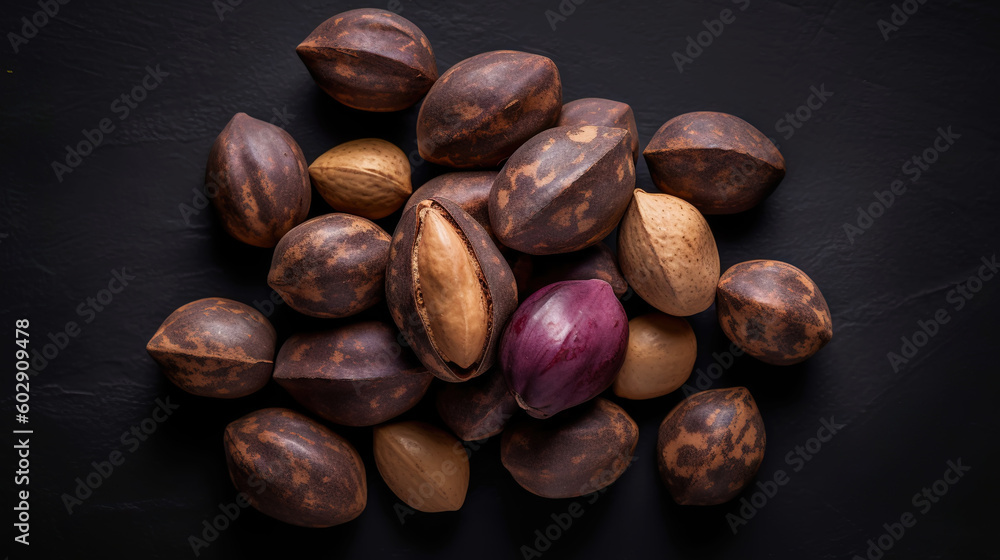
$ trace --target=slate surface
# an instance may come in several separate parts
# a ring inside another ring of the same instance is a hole
[[[998,6],[993,2],[899,1],[898,29],[880,30],[879,20],[893,21],[893,3],[826,1],[806,5],[760,0],[701,2],[389,2],[428,34],[442,70],[473,54],[494,49],[520,49],[553,57],[562,74],[565,100],[596,95],[629,102],[635,110],[643,146],[662,123],[682,111],[715,110],[737,114],[776,139],[789,164],[788,176],[766,203],[743,215],[711,218],[724,267],[753,258],[783,259],[805,270],[821,287],[834,314],[833,343],[804,365],[770,368],[746,356],[731,360],[711,310],[694,318],[701,353],[690,384],[701,388],[746,385],[757,399],[767,428],[768,449],[757,479],[764,484],[782,470],[789,481],[770,496],[751,487],[741,497],[760,506],[753,513],[738,501],[713,508],[676,507],[658,484],[653,456],[657,424],[682,395],[624,405],[642,428],[635,464],[596,501],[578,500],[585,514],[563,530],[552,524],[575,500],[547,501],[520,490],[500,465],[497,440],[472,452],[472,489],[460,513],[396,517],[394,498],[373,467],[369,429],[337,429],[355,443],[368,465],[369,507],[357,521],[325,531],[290,527],[247,509],[217,535],[204,528],[235,496],[222,456],[221,433],[227,422],[263,406],[296,404],[273,384],[257,395],[231,403],[191,397],[167,383],[143,348],[165,315],[183,303],[210,295],[264,303],[270,251],[245,247],[226,237],[211,210],[195,210],[209,146],[237,110],[285,126],[311,160],[339,141],[368,136],[384,137],[413,152],[416,108],[395,114],[366,114],[341,107],[317,89],[292,50],[321,21],[358,3],[232,0],[64,2],[53,17],[35,16],[46,0],[5,2],[3,64],[0,230],[4,294],[0,313],[7,336],[3,404],[5,430],[30,427],[30,547],[12,543],[10,558],[185,558],[195,556],[189,536],[210,539],[200,558],[257,558],[303,552],[335,558],[521,558],[540,552],[545,558],[878,558],[878,538],[909,512],[916,525],[880,538],[885,558],[998,557],[992,538],[998,518],[996,328],[998,281],[981,263],[995,259],[998,239],[996,182]],[[15,423],[13,328],[18,318],[29,318],[31,347],[51,357],[34,361],[28,425]],[[270,316],[282,336],[324,326],[279,304]],[[721,16],[731,21],[679,70],[674,55]],[[70,173],[52,169],[103,123],[108,131]],[[178,407],[142,441],[127,432],[152,415],[160,400]],[[908,361],[894,367],[888,358],[921,328],[931,331]],[[926,170],[911,160],[932,148],[941,129],[955,135],[946,152],[927,152]],[[89,475],[99,486],[67,510],[66,501]],[[443,171],[414,158],[415,186]],[[830,420],[844,426],[817,450],[816,431]],[[957,461],[970,469],[951,485],[937,480]],[[123,460],[105,477],[93,467],[117,451]],[[120,99],[145,79],[150,88],[138,103]],[[117,294],[104,291],[123,270],[129,284]],[[638,184],[652,189],[647,166],[639,162]],[[9,473],[5,497],[14,508],[14,474]],[[636,297],[626,304],[631,316],[647,309]],[[889,208],[878,198],[900,180]],[[434,418],[426,404],[408,416]],[[330,211],[316,196],[312,216]],[[947,323],[929,325],[940,308]],[[22,18],[45,23],[33,30]],[[927,486],[934,500],[917,496]]]

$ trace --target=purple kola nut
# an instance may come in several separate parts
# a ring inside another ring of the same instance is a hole
[[[624,361],[628,339],[628,317],[607,281],[594,280],[556,282],[537,291],[520,305],[507,325],[499,350],[499,363],[507,382],[519,405],[535,418],[545,418],[594,398],[610,386]]]

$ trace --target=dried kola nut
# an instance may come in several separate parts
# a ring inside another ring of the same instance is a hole
[[[776,147],[765,135],[748,123],[732,115],[714,112],[695,112],[681,115],[670,120],[659,129],[643,152],[653,181],[661,191],[685,199],[705,214],[730,214],[744,211],[756,205],[774,191],[785,174],[785,161]]]
[[[662,479],[675,501],[682,505],[717,505],[733,499],[752,481],[763,459],[766,439],[763,422],[755,402],[746,387],[711,390],[693,394],[680,403],[665,417],[659,429],[657,449],[658,468]]]
[[[636,189],[631,203],[622,220],[618,235],[618,258],[624,276],[636,293],[655,308],[673,316],[690,316],[707,309],[713,302],[720,269],[718,250],[712,233],[704,217],[690,204],[676,197],[664,194],[652,194]]]
[[[628,285],[621,273],[615,254],[604,244],[600,243],[576,252],[541,257],[522,254],[517,255],[512,268],[518,282],[519,299],[525,299],[542,287],[561,281],[599,279],[609,283],[617,298],[624,296],[628,289]]]
[[[489,220],[488,207],[489,194],[498,172],[494,171],[460,171],[443,174],[432,179],[416,190],[404,205],[404,211],[419,202],[432,197],[446,198],[457,204],[485,228],[491,239],[495,239]]]
[[[493,230],[502,244],[516,250],[535,255],[544,255],[577,251],[598,243],[616,227],[627,207],[635,184],[635,172],[629,145],[629,134],[624,129],[592,126],[552,128],[539,133],[519,148],[503,167],[495,182],[490,195],[489,212]]]
[[[408,20],[392,12],[378,9],[355,9],[335,15],[320,25],[296,48],[296,52],[316,82],[326,93],[343,104],[356,109],[381,112],[402,110],[416,103],[430,88],[438,76],[435,58],[428,39],[418,27]]]
[[[384,293],[385,268],[388,258],[390,238],[386,232],[369,220],[349,214],[335,213],[314,218],[295,228],[284,237],[275,249],[267,282],[294,309],[307,315],[326,318],[338,318],[357,314],[381,301]]]
[[[329,527],[353,520],[364,510],[367,500],[365,469],[360,456],[348,441],[322,425],[297,412],[280,408],[268,408],[251,413],[229,424],[225,430],[224,443],[231,480],[254,508],[283,522],[306,527]]]
[[[237,113],[229,122],[214,142],[209,157],[206,174],[206,190],[220,216],[223,227],[233,237],[245,243],[260,247],[273,247],[285,233],[306,219],[311,201],[311,191],[306,161],[300,148],[289,134],[277,126],[253,118],[243,113]]]
[[[596,492],[617,480],[631,463],[638,438],[638,426],[621,407],[605,399],[598,399],[548,420],[524,418],[511,424],[503,433],[501,444],[501,461],[520,486],[537,495],[548,498],[572,498]]]
[[[628,104],[611,100],[599,98],[583,98],[564,104],[557,122],[555,126],[577,126],[590,125],[621,128],[627,130],[630,134],[630,140],[633,162],[637,162],[639,146],[637,126],[632,109]]]
[[[373,452],[378,470],[389,487],[401,500],[414,509],[428,513],[459,510],[464,502],[468,487],[470,474],[467,452],[458,440],[443,430],[422,422],[409,421],[377,426],[374,430]]]
[[[277,333],[267,319],[254,308],[232,300],[220,298],[206,298],[189,303],[177,309],[162,324],[147,345],[146,350],[160,365],[168,379],[183,390],[199,396],[226,398],[236,398],[251,394],[266,385],[272,373]]]
[[[392,241],[386,280],[387,301],[394,321],[404,334],[419,358],[435,375],[447,381],[463,381],[483,373],[492,365],[501,328],[516,306],[516,286],[509,267],[483,228],[454,202],[441,198],[432,198],[420,202],[404,212]]]
[[[309,410],[335,423],[352,426],[369,426],[389,420],[412,408],[426,392],[433,377],[408,349],[401,346],[397,340],[398,331],[390,323],[379,321],[366,321],[339,327],[329,331],[294,335],[285,342],[277,356],[274,374],[275,381],[291,393],[294,398]]]
[[[803,271],[787,263],[771,260],[755,260],[737,264],[728,269],[720,278],[717,293],[717,310],[719,323],[726,335],[747,353],[769,364],[788,365],[803,361],[814,354],[832,339],[832,320],[829,307],[818,287]]]
[[[499,371],[492,371],[466,382],[445,384],[437,393],[436,406],[439,415],[448,427],[461,439],[467,441],[481,440],[500,434],[509,419],[520,409],[508,389],[504,377]]]
[[[309,173],[318,192],[327,203],[337,211],[353,214],[374,220],[386,217],[396,211],[411,194],[410,167],[407,157],[398,147],[382,139],[366,138],[341,144],[325,152],[310,165]]]
[[[562,105],[562,88],[558,71],[553,61],[545,56],[507,50],[483,53],[459,62],[443,74],[430,90],[420,109],[416,130],[419,154],[425,159],[437,164],[458,168],[495,167],[512,154],[523,143],[540,131],[555,124]]]

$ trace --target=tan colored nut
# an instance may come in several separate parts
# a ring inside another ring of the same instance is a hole
[[[456,363],[462,368],[467,368],[477,361],[484,351],[489,326],[485,291],[481,283],[479,266],[467,247],[466,241],[452,223],[436,208],[426,205],[417,212],[421,224],[415,250],[416,276],[423,305],[421,314],[430,338],[444,359]]]
[[[366,138],[343,143],[329,150],[317,158],[309,167],[309,173],[318,192],[327,203],[336,210],[375,220],[388,216],[400,208],[412,192],[409,163],[406,155],[392,143],[377,138]]]
[[[671,195],[647,193],[637,188],[633,193],[633,198],[620,224],[618,242],[619,264],[626,279],[640,297],[657,309],[673,316],[689,316],[703,311],[712,305],[720,273],[719,255],[711,229],[702,214],[691,204]]]
[[[613,384],[613,392],[620,397],[631,399],[649,399],[669,394],[682,386],[690,375],[696,359],[697,345],[694,331],[686,319],[654,312],[629,320],[629,338],[625,361]]]
[[[443,430],[423,422],[407,421],[374,427],[373,452],[377,468],[388,486],[401,500],[414,509],[428,513],[459,510],[463,505],[469,484],[470,472],[468,458],[465,449],[457,439]]]

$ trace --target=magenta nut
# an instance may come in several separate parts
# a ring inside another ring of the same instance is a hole
[[[501,370],[520,407],[533,417],[547,418],[561,411],[593,399],[611,385],[624,360],[628,339],[628,319],[610,284],[602,280],[583,280],[558,282],[542,288],[527,299],[517,308],[506,328],[499,348],[499,362]]]

